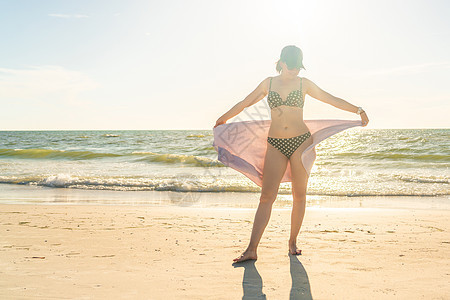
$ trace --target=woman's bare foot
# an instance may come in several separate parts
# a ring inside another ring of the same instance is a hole
[[[247,249],[238,257],[232,260],[235,262],[241,262],[252,259],[257,260],[257,255],[256,250],[251,250]]]
[[[290,242],[289,245],[289,250],[290,254],[295,255],[301,255],[301,249],[298,249],[295,242],[294,243]]]

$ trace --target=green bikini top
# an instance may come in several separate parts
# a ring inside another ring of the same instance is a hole
[[[270,108],[272,109],[276,107],[284,105],[289,106],[293,106],[303,108],[304,104],[304,101],[302,97],[302,79],[300,76],[300,89],[296,90],[290,92],[285,101],[284,102],[278,92],[270,90],[271,86],[272,78],[270,80],[269,92],[268,95],[267,100]]]

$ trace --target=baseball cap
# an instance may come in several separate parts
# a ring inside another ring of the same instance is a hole
[[[293,45],[290,45],[283,48],[280,56],[280,60],[286,63],[288,69],[294,69],[292,68],[301,69],[301,68],[305,69],[302,62],[303,56],[301,49]]]

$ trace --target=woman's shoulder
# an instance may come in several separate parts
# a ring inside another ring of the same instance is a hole
[[[302,85],[309,85],[311,81],[306,77],[300,77],[302,82]]]
[[[306,77],[301,77],[302,79],[302,89],[304,93],[308,94],[310,92],[308,92],[314,84],[311,80]]]
[[[273,77],[269,76],[270,77],[266,77],[262,82],[263,83],[261,83],[264,88],[264,93],[267,94],[270,89],[271,81]]]

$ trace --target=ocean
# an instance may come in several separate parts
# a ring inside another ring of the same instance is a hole
[[[127,192],[150,191],[167,191],[179,193],[206,192],[217,193],[260,193],[260,188],[241,173],[225,166],[217,160],[217,153],[212,146],[213,140],[212,130],[82,130],[78,131],[0,131],[0,190],[9,186],[31,186],[56,189],[106,190]],[[308,182],[308,195],[353,197],[358,196],[443,196],[447,198],[450,193],[449,184],[450,148],[449,129],[369,129],[357,127],[349,129],[334,135],[316,146],[317,157]],[[279,195],[291,195],[290,183],[281,183]]]

